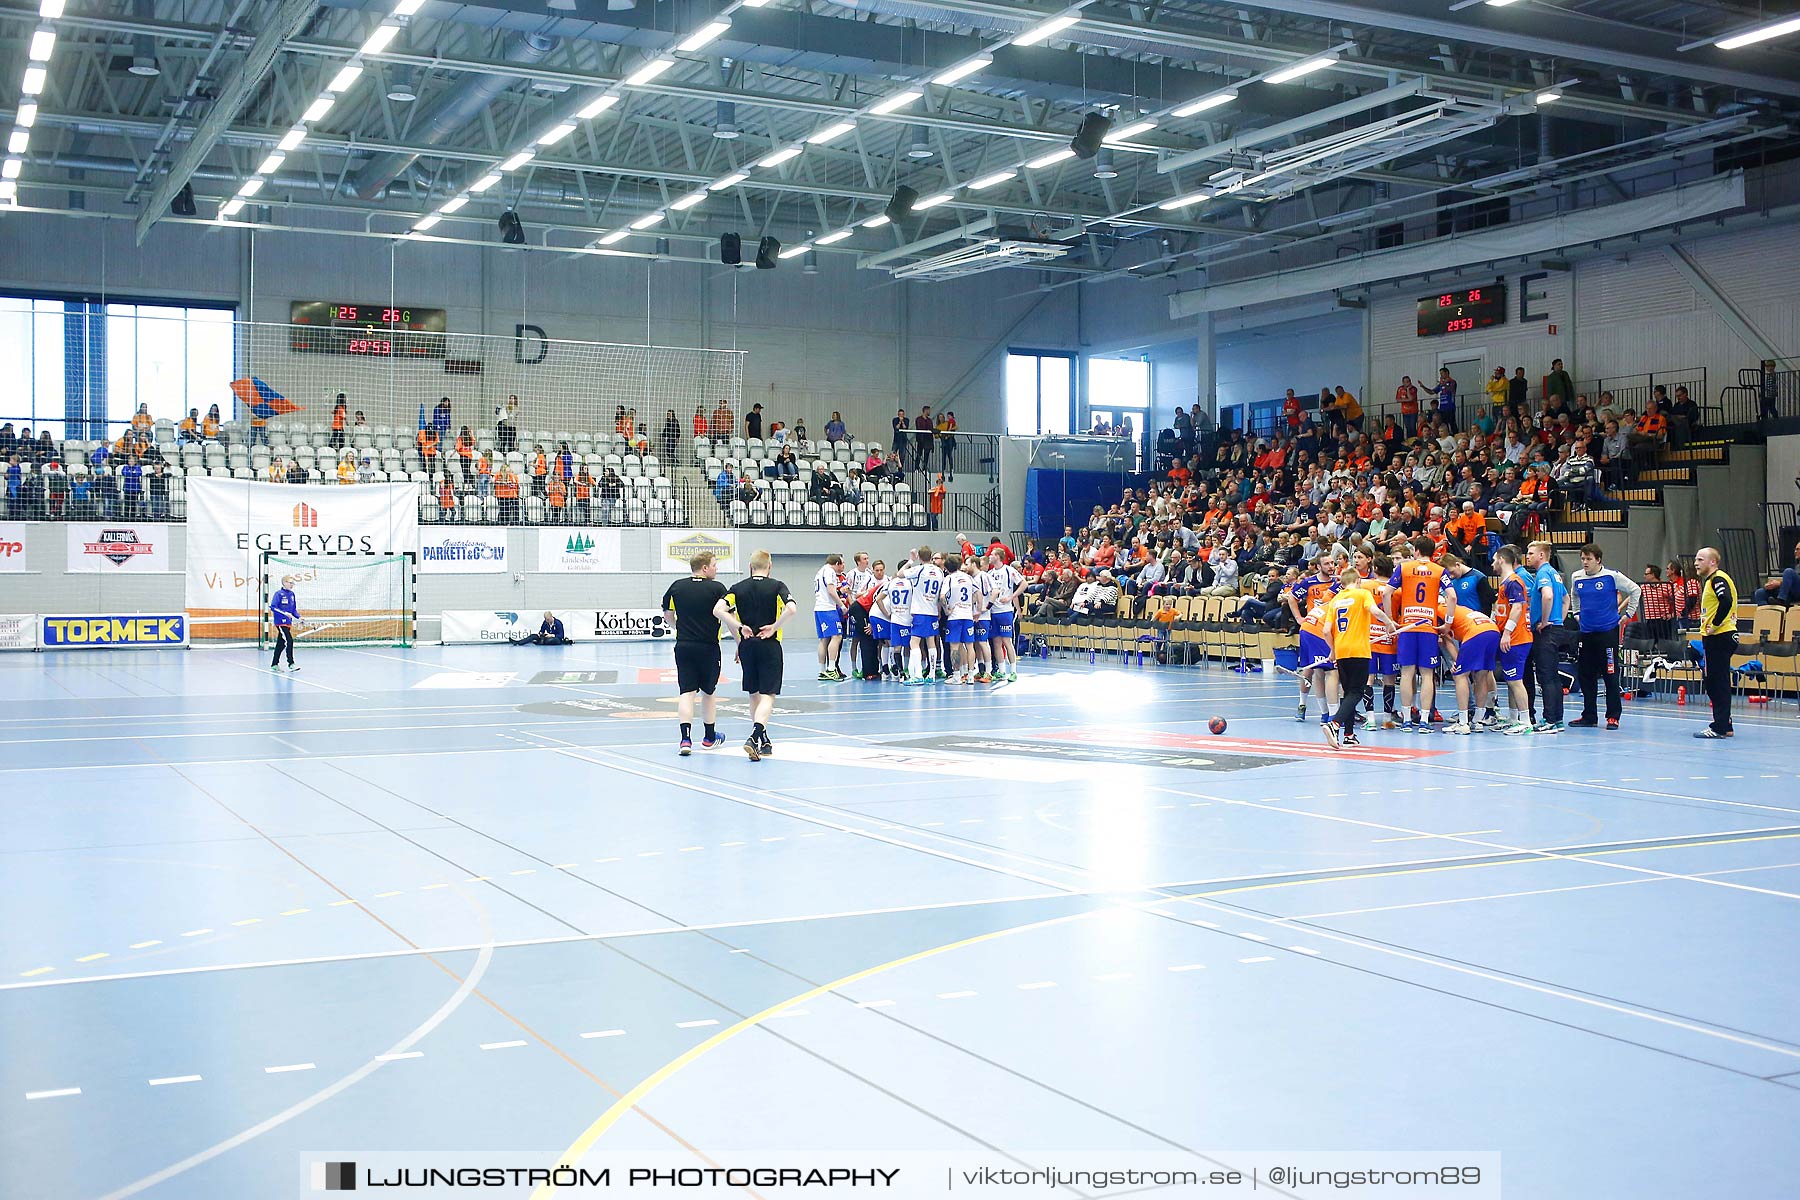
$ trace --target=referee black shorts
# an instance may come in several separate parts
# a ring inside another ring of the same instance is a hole
[[[743,687],[746,694],[780,695],[782,688],[784,659],[781,642],[777,639],[750,638],[740,642],[739,659],[743,677]]]
[[[700,692],[709,695],[714,693],[721,674],[721,654],[718,642],[678,642],[674,646],[678,688],[681,693]]]

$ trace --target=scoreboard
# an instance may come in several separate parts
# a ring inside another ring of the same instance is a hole
[[[333,353],[382,358],[445,358],[447,345],[447,315],[444,309],[333,301],[293,301],[290,307],[291,347],[295,352]]]
[[[1432,337],[1480,329],[1505,323],[1508,291],[1504,282],[1497,281],[1480,287],[1436,294],[1417,300],[1417,333],[1419,337]]]

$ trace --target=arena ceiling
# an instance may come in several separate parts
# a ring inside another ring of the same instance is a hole
[[[529,243],[557,248],[704,259],[725,230],[860,257],[863,264],[932,278],[979,268],[1016,245],[1020,264],[1079,276],[1237,258],[1302,243],[1328,257],[1404,236],[1400,226],[1455,203],[1471,215],[1636,197],[1726,168],[1783,160],[1800,144],[1800,31],[1730,50],[1716,41],[1782,18],[1752,5],[1621,0],[1379,0],[1164,0],[1051,8],[989,0],[741,0],[706,3],[642,0],[337,0],[16,0],[0,9],[0,109],[11,123],[13,204],[32,210],[126,213],[144,234],[159,220],[219,220],[273,227],[494,243],[500,214],[516,210]],[[1063,153],[1086,115],[1109,117],[1111,141],[1091,160]],[[878,219],[898,186],[914,188],[922,207],[894,223]],[[34,114],[20,86],[34,65],[44,69]],[[191,183],[195,215],[170,212]]]

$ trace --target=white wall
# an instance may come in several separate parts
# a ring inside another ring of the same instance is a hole
[[[1304,399],[1311,397],[1315,402],[1321,387],[1341,385],[1358,392],[1364,377],[1362,319],[1360,312],[1346,311],[1318,317],[1216,336],[1217,387],[1220,407],[1279,399],[1290,386]]]

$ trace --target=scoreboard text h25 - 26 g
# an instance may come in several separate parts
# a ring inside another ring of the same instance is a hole
[[[447,312],[442,309],[418,308],[388,304],[330,301],[295,301],[290,304],[291,349],[297,352],[334,353],[374,357],[443,358],[446,354]]]
[[[1420,337],[1439,336],[1484,328],[1504,323],[1506,319],[1507,288],[1504,282],[1496,282],[1479,287],[1443,292],[1419,299],[1417,303],[1417,332]]]

